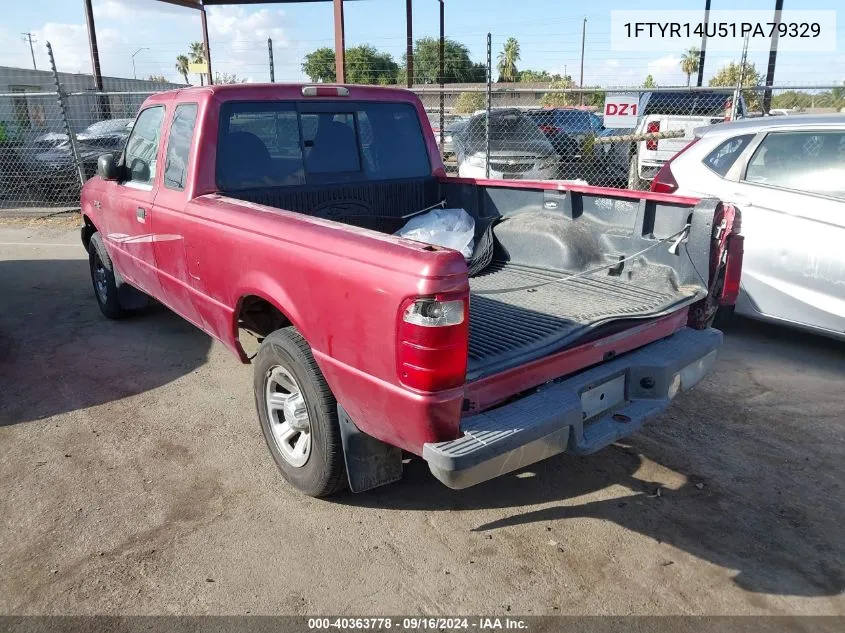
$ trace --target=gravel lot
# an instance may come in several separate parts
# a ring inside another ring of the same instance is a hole
[[[0,222],[0,588],[0,613],[348,614],[845,614],[845,504],[845,344],[742,320],[731,327],[715,374],[676,403],[669,413],[627,442],[585,459],[565,455],[475,488],[455,493],[436,482],[419,459],[407,464],[404,481],[369,493],[314,501],[286,486],[266,450],[253,409],[250,372],[207,336],[160,307],[123,322],[108,322],[98,313],[74,219]]]

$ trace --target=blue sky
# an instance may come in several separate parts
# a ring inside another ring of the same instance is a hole
[[[614,9],[702,9],[703,0],[657,0],[632,6],[617,0],[566,1],[560,0],[446,0],[446,34],[468,46],[475,61],[484,60],[486,32],[492,32],[494,55],[509,36],[519,40],[523,57],[518,67],[578,75],[582,19],[587,18],[585,85],[639,85],[649,73],[662,85],[683,84],[686,79],[678,67],[681,50],[658,52],[621,52],[610,50],[610,11]],[[253,81],[269,80],[266,39],[273,37],[277,81],[305,80],[300,67],[304,54],[317,47],[333,45],[331,2],[209,8],[210,34],[213,66],[216,71],[234,72]],[[144,47],[134,58],[139,78],[158,73],[177,81],[174,63],[176,55],[185,51],[189,42],[201,38],[198,12],[148,0],[94,0],[103,74],[132,77],[132,52]],[[60,71],[91,72],[82,0],[29,0],[5,7],[0,33],[0,65],[31,67],[30,50],[19,34],[28,30],[36,35],[36,60],[40,69],[48,67],[43,41],[51,40]],[[347,46],[366,43],[391,53],[399,62],[405,43],[405,0],[357,0],[345,3]],[[780,53],[775,83],[816,85],[845,81],[845,10],[837,25],[837,51],[833,53]],[[438,0],[414,0],[414,37],[438,35]],[[836,0],[785,1],[786,8],[835,9],[843,5]],[[708,55],[705,78],[731,59],[739,60],[739,52]],[[742,8],[772,10],[774,0],[744,0]],[[749,54],[759,70],[765,70],[767,56],[764,52]],[[739,8],[736,2],[713,0],[714,8]]]

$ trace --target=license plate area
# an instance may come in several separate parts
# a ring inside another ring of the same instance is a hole
[[[626,374],[622,374],[616,377],[601,383],[581,393],[582,416],[584,421],[589,420],[625,403]]]

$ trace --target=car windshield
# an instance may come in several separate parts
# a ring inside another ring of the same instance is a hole
[[[128,132],[128,126],[131,120],[127,119],[111,119],[109,120],[102,121],[89,125],[81,134],[92,136],[120,132]]]

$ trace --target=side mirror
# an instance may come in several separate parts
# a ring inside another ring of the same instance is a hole
[[[100,177],[107,181],[115,181],[119,179],[120,169],[112,153],[100,155],[98,158],[97,165],[97,172]]]

